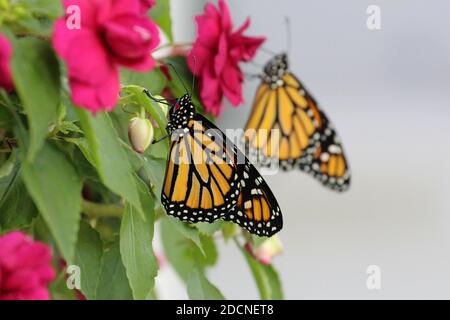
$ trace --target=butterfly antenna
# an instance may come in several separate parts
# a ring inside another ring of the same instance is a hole
[[[257,79],[261,79],[261,75],[257,74],[255,74],[244,72],[244,74],[245,78],[251,81],[252,80]]]
[[[260,47],[260,49],[261,51],[273,56],[277,54],[273,51],[264,47]]]
[[[197,69],[196,70],[197,66],[197,62],[196,57],[195,55],[191,56],[193,57],[194,67],[192,80],[191,91],[191,97],[194,91],[195,85],[195,77]]]
[[[249,61],[250,65],[254,65],[253,66],[258,68],[259,69],[264,68],[264,65],[261,64],[254,61]]]
[[[174,105],[167,99],[158,99],[151,94],[147,89],[144,89],[143,92],[152,100],[158,103],[160,103],[170,106]]]
[[[177,77],[184,88],[186,92],[186,94],[189,94],[189,92],[186,86],[177,70],[174,65],[170,63],[165,63],[170,67],[171,67],[173,71],[174,71],[177,76]]]
[[[168,134],[158,139],[153,141],[152,144],[155,144],[161,141],[166,139],[166,138],[170,137],[170,134]]]
[[[285,20],[287,36],[287,51],[290,55],[291,49],[291,39],[292,41],[291,32],[291,27],[290,18],[287,16],[285,16]]]

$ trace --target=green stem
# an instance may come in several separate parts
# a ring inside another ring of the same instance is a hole
[[[51,41],[51,37],[47,35],[38,33],[28,32],[29,31],[25,32],[19,32],[15,34],[18,37],[33,37],[42,40],[47,41]]]
[[[163,49],[168,48],[184,47],[188,46],[192,46],[192,44],[191,42],[188,42],[184,43],[169,43],[162,45],[155,50],[153,51],[156,52]]]
[[[95,218],[112,217],[116,217],[120,218],[123,214],[124,208],[120,206],[112,204],[103,204],[91,202],[92,201],[82,200],[82,212],[88,216],[88,217]]]

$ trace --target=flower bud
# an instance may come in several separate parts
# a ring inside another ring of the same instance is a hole
[[[128,134],[129,140],[134,150],[139,153],[144,153],[147,148],[151,143],[153,139],[154,134],[154,130],[152,125],[149,119],[145,119],[137,117],[133,117],[130,121],[128,128]]]
[[[283,252],[283,247],[281,242],[277,235],[271,237],[266,240],[259,246],[254,250],[253,249],[250,243],[247,243],[245,247],[248,252],[253,255],[254,258],[263,264],[268,265],[272,262],[273,257]]]

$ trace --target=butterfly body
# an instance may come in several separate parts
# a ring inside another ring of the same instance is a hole
[[[178,129],[182,129],[187,127],[189,122],[193,119],[196,113],[195,108],[191,102],[189,96],[185,95],[179,99],[175,105],[169,110],[170,120],[167,125],[167,129],[170,135],[171,133]]]
[[[219,219],[235,222],[250,232],[260,236],[270,236],[282,229],[282,218],[280,209],[274,196],[262,177],[249,161],[225,135],[222,131],[196,111],[188,95],[184,95],[169,111],[169,120],[167,128],[171,136],[171,144],[162,193],[162,203],[168,214],[190,223],[203,222],[212,222]]]
[[[273,57],[265,66],[262,75],[259,76],[261,83],[257,90],[252,110],[246,125],[244,135],[244,145],[254,161],[263,166],[271,165],[274,163],[286,171],[296,168],[311,174],[326,186],[334,190],[341,191],[346,190],[350,183],[350,174],[347,161],[344,155],[342,146],[335,130],[328,119],[315,100],[304,86],[289,69],[287,55],[283,53]]]

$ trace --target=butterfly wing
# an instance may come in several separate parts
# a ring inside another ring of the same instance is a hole
[[[253,233],[262,236],[270,236],[282,229],[282,220],[281,211],[275,198],[268,186],[256,169],[228,138],[213,124],[205,118],[198,114],[175,140],[171,144],[170,151],[162,193],[162,202],[168,214],[193,223],[201,221],[212,222],[220,218],[225,220],[234,222]]]
[[[263,165],[271,162],[275,158],[284,170],[289,170],[300,163],[302,158],[308,153],[312,154],[319,137],[316,133],[321,124],[319,113],[313,98],[307,92],[293,74],[287,73],[280,78],[282,85],[274,87],[264,82],[258,88],[250,116],[245,127],[244,136],[244,142],[249,149],[252,157],[256,157],[258,163]]]
[[[225,216],[225,219],[237,223],[250,232],[259,236],[271,236],[282,229],[283,222],[280,208],[272,192],[265,181],[253,165],[246,159],[245,165],[240,165],[241,191],[234,214],[233,212],[229,215]]]
[[[181,134],[173,134],[174,139],[171,144],[162,193],[162,202],[168,214],[183,220],[195,223],[201,221],[211,222],[226,215],[236,204],[240,191],[239,178],[237,171],[236,160],[229,158],[234,156],[232,152],[228,152],[220,141],[214,141],[205,133],[206,129],[200,121],[191,120]]]
[[[342,145],[336,131],[313,97],[309,93],[300,81],[291,73],[287,72],[280,80],[282,85],[275,88],[264,82],[258,87],[253,108],[245,129],[244,140],[252,156],[256,158],[258,163],[262,165],[269,164],[275,159],[283,170],[289,170],[297,167],[306,172],[310,173],[326,186],[334,190],[341,191],[348,189],[350,182],[350,173],[347,160],[343,151]],[[268,134],[264,134],[267,130],[271,130]]]
[[[217,130],[224,144],[230,146],[227,150],[232,150],[234,154],[232,158],[237,160],[237,171],[239,178],[240,191],[236,206],[227,214],[222,219],[236,223],[250,232],[259,236],[265,236],[269,237],[281,230],[283,225],[283,221],[281,211],[276,199],[266,182],[256,169],[239,149],[213,124],[201,115],[199,115],[206,127],[209,129]]]
[[[333,126],[323,112],[320,112],[323,125],[319,131],[320,137],[317,148],[314,154],[307,157],[307,161],[303,164],[300,165],[301,170],[310,173],[325,186],[337,191],[344,191],[348,189],[350,185],[350,172],[348,162],[343,150],[340,140]]]

